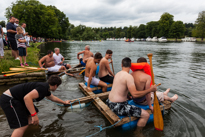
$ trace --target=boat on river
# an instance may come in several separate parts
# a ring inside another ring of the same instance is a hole
[[[126,42],[134,42],[134,40],[128,39],[126,40],[124,41]]]
[[[157,40],[160,42],[167,42],[167,41],[166,37],[162,37]]]

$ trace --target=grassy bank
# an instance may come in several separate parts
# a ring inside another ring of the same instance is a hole
[[[2,59],[0,59],[0,73],[5,71],[9,71],[9,68],[12,67],[19,67],[20,65],[20,61],[18,60],[14,60],[14,57],[12,57],[11,52],[11,50],[5,50],[4,53],[4,58]],[[30,43],[31,47],[27,48],[27,54],[28,54],[26,59],[28,64],[31,66],[37,66],[38,64],[39,57],[39,53],[40,49],[36,48],[41,44],[43,43]]]

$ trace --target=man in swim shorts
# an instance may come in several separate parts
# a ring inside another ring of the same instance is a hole
[[[29,124],[38,125],[39,123],[39,119],[37,115],[38,114],[38,110],[34,104],[32,103],[34,102],[38,102],[44,98],[45,97],[50,100],[58,103],[65,104],[70,104],[70,100],[64,101],[62,100],[53,95],[50,91],[55,91],[60,84],[61,84],[61,79],[56,75],[52,75],[48,80],[48,82],[30,82],[21,84],[14,86],[7,90],[1,95],[0,100],[0,105],[4,112],[7,118],[10,128],[14,130],[11,136],[12,137],[22,137],[27,128]]]
[[[139,117],[139,119],[137,125],[139,128],[138,130],[145,126],[149,118],[149,113],[146,111],[138,107],[131,105],[128,104],[127,99],[128,91],[130,92],[133,97],[138,98],[136,97],[141,97],[151,92],[155,92],[156,90],[156,85],[153,86],[153,84],[149,89],[142,91],[137,91],[135,86],[134,79],[129,73],[131,65],[131,59],[127,57],[122,60],[122,70],[115,75],[115,78],[113,84],[112,89],[106,102],[108,106],[115,114],[119,115],[128,116],[132,116]]]
[[[63,66],[57,65],[55,65],[55,62],[53,56],[53,51],[49,50],[48,49],[47,55],[46,55],[39,60],[39,62],[38,62],[40,67],[42,68],[43,67],[42,63],[44,62],[45,66],[48,70],[49,71],[53,72],[57,72],[61,70],[65,70],[67,69]]]
[[[97,52],[94,57],[94,58],[92,57],[88,58],[87,61],[85,70],[85,74],[84,79],[87,83],[87,86],[88,90],[92,91],[92,89],[90,87],[91,84],[95,86],[99,86],[102,87],[102,91],[105,92],[107,92],[107,84],[99,79],[98,80],[95,76],[97,68],[96,62],[97,63],[99,63],[102,58],[102,57],[101,53]]]
[[[109,63],[112,63],[107,60],[110,59],[111,59],[112,55],[113,52],[111,50],[107,50],[106,53],[105,57],[101,59],[100,63],[99,64],[99,69],[100,67],[98,75],[101,81],[102,80],[104,82],[113,83],[114,77],[114,75],[110,68]]]
[[[89,57],[93,57],[93,54],[90,50],[90,46],[88,45],[86,45],[85,48],[86,49],[80,52],[78,52],[77,57],[79,60],[81,65],[85,67],[86,66],[86,62]],[[84,54],[83,57],[82,59],[82,56],[79,57],[80,54]]]
[[[132,77],[133,76],[135,84],[137,90],[140,91],[145,90],[150,88],[151,79],[150,75],[146,74],[143,70],[137,70],[131,73]],[[148,105],[149,107],[152,111],[153,113],[153,107],[152,105],[154,101],[154,93],[148,93],[148,94],[142,97],[138,98],[133,98],[133,101],[138,104],[144,105]],[[170,90],[171,89],[168,89],[164,92],[162,92],[156,91],[156,94],[160,102],[161,101],[168,100],[172,102],[174,102],[176,99],[177,101],[178,95],[176,94],[172,97],[171,98],[167,96],[169,95],[167,95]],[[141,57],[137,60],[137,63],[147,62],[147,60],[145,58]]]
[[[71,68],[71,65],[66,63],[63,63],[64,59],[64,58],[60,53],[60,49],[59,48],[55,48],[54,50],[55,54],[54,52],[53,56],[55,63],[55,65],[65,66],[67,70],[68,69]]]

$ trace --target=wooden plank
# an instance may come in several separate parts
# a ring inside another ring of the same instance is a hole
[[[100,98],[96,96],[97,95],[92,92],[90,92],[86,89],[86,85],[85,87],[84,83],[79,83],[80,87],[82,87],[83,90],[86,95],[88,95],[93,98],[95,103],[94,103],[96,106],[111,123],[112,124],[116,123],[120,118],[112,111],[110,109],[101,99],[100,101]]]
[[[73,100],[71,100],[71,104],[72,102],[75,102],[75,103],[72,104],[73,105],[79,104],[79,102],[75,100],[80,100],[80,103],[88,103],[88,102],[91,102],[93,100],[93,98],[91,98],[90,96],[82,97],[83,98],[73,99]],[[100,94],[96,94],[96,96],[103,100],[108,98],[108,96],[110,92],[106,92],[106,93],[100,93]],[[76,101],[76,102],[75,101]]]

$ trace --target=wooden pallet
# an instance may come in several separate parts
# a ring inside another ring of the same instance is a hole
[[[100,98],[99,94],[95,94],[87,89],[85,84],[83,83],[79,83],[79,86],[86,96],[90,98],[88,99],[92,99],[94,100],[93,102],[94,104],[99,110],[107,119],[112,125],[116,123],[117,121],[118,122],[115,127],[120,126],[126,123],[130,122],[130,120],[133,121],[139,119],[136,117],[127,117],[123,118],[120,120],[120,118],[112,111],[111,110]],[[171,108],[171,102],[169,101],[165,101],[161,103],[164,105],[164,109],[166,110]],[[152,114],[151,110],[145,110],[150,114]],[[163,106],[161,104],[160,106],[161,110],[163,110]],[[108,91],[107,93],[109,94]],[[100,93],[103,94],[105,93]],[[120,121],[119,123],[118,121]]]

